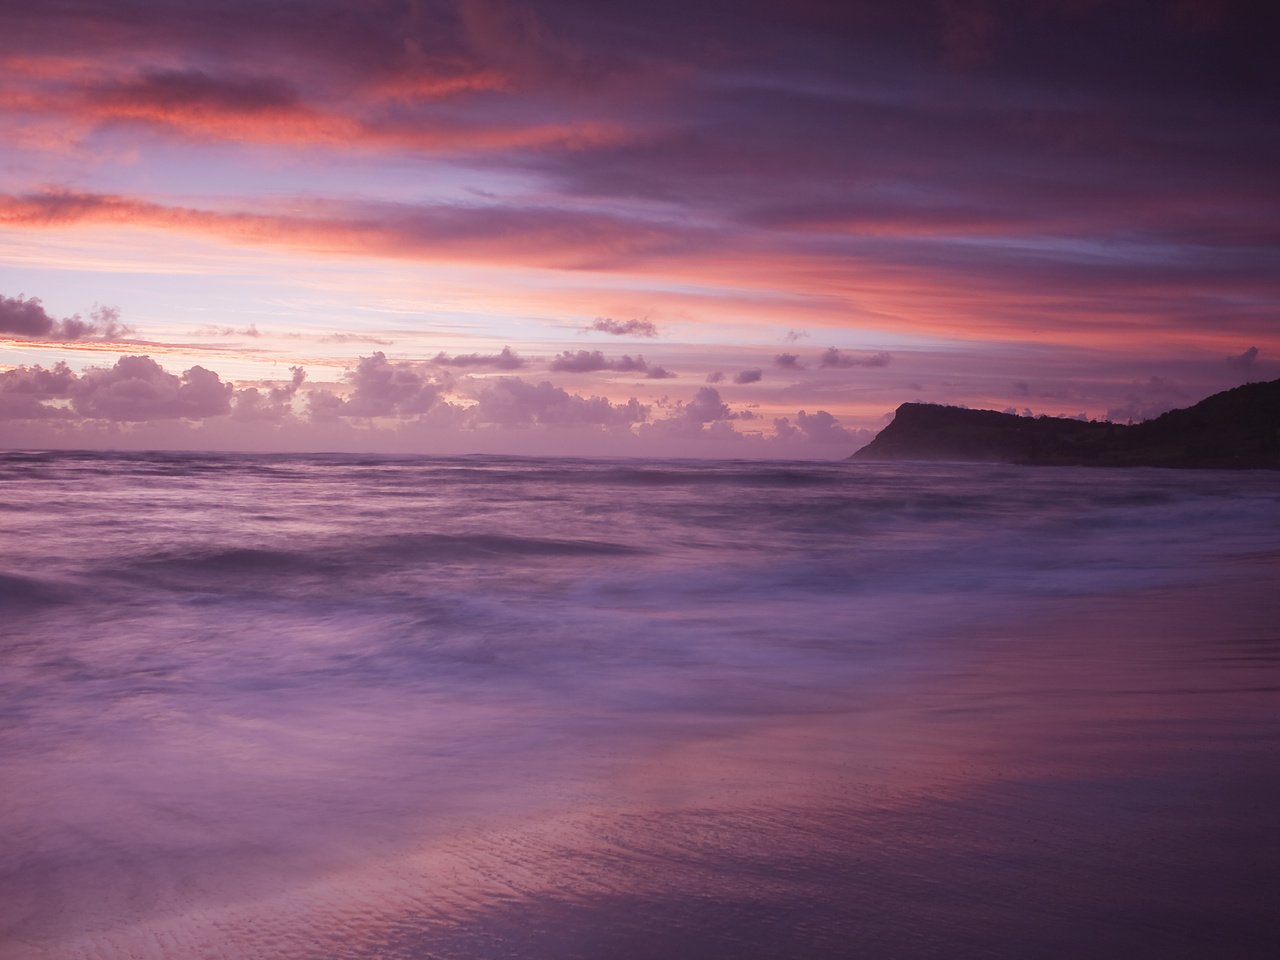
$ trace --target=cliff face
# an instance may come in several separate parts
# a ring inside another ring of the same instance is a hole
[[[1189,408],[1171,411],[1153,420],[1132,426],[1046,417],[1033,418],[930,404],[906,403],[899,407],[891,424],[849,459],[866,460],[957,460],[1052,465],[1143,466],[1222,468],[1280,468],[1280,380],[1245,385],[1210,397]]]

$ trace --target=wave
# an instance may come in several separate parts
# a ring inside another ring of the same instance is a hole
[[[0,572],[0,609],[12,612],[18,610],[63,604],[69,601],[71,594],[65,587],[45,580]]]
[[[406,558],[451,560],[509,555],[518,556],[582,557],[636,555],[648,552],[633,546],[600,540],[539,538],[492,534],[449,535],[445,534],[405,534],[384,538],[367,548],[371,555],[401,556]]]
[[[323,540],[305,548],[287,549],[218,546],[154,552],[113,563],[101,573],[112,577],[133,579],[140,575],[154,581],[187,580],[193,577],[246,577],[316,575],[332,576],[391,565],[472,563],[544,557],[562,559],[641,555],[648,551],[633,546],[600,540],[542,538],[495,534],[446,534],[426,533],[375,536],[364,540],[337,542]]]

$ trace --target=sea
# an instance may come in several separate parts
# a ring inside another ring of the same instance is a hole
[[[1280,946],[1280,473],[953,464],[0,452],[0,956],[5,960],[459,958],[1275,958]]]

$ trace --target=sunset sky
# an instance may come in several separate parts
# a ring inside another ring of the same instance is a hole
[[[1139,420],[1242,382],[1280,377],[1280,83],[1273,4],[1224,0],[1001,2],[978,0],[521,3],[516,0],[46,0],[0,7],[0,446],[843,457],[872,437],[899,402],[918,400],[1043,414]]]

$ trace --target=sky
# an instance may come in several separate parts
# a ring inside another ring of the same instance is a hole
[[[872,438],[904,401],[1136,422],[1244,382],[1280,377],[1280,72],[1274,4],[1223,0],[1022,0],[523,2],[516,0],[50,0],[0,3],[0,447],[842,458]]]

